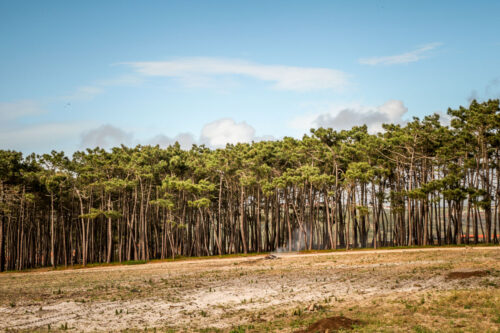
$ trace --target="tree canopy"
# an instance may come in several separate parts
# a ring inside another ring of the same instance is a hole
[[[98,148],[75,152],[71,158],[61,152],[23,157],[19,151],[0,150],[0,270],[35,267],[160,258],[287,250],[342,248],[499,242],[500,155],[500,100],[474,101],[467,107],[448,110],[452,125],[443,126],[437,114],[399,124],[384,124],[382,133],[370,134],[365,125],[339,131],[328,128],[313,129],[301,139],[286,137],[280,140],[226,145],[225,149],[210,149],[202,145],[195,145],[187,152],[177,143],[164,149],[157,146],[115,147],[108,151]]]

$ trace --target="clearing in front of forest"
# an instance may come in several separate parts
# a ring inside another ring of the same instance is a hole
[[[344,330],[365,331],[458,331],[484,332],[498,330],[500,323],[500,247],[462,248],[359,251],[301,254],[277,254],[278,259],[262,256],[166,262],[126,266],[113,266],[71,270],[42,271],[0,274],[0,330],[52,330],[105,331],[136,330],[248,332],[272,331],[293,332],[307,332]]]

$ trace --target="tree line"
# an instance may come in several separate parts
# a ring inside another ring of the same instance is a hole
[[[157,146],[116,147],[109,150],[98,148],[75,152],[71,158],[60,152],[53,151],[49,154],[24,156],[19,152],[0,149],[0,270],[18,270],[36,267],[166,258],[257,252],[392,246],[432,245],[499,242],[500,155],[500,116],[499,99],[483,102],[472,101],[470,106],[447,110],[452,122],[449,126],[442,125],[437,114],[403,124],[384,124],[382,133],[370,134],[365,125],[339,131],[328,128],[313,129],[301,139],[286,137],[281,140],[231,144],[222,149],[210,149],[202,145],[195,145],[188,151],[181,149],[178,143],[164,149]]]

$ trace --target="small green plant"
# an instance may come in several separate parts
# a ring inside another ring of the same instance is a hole
[[[432,331],[422,326],[418,325],[417,325],[413,327],[414,332],[417,333],[428,333],[432,332]]]
[[[293,313],[294,316],[301,316],[303,314],[303,310],[300,308],[298,308],[294,310]]]
[[[244,327],[240,326],[239,326],[235,328],[232,328],[229,333],[245,333],[245,331],[246,331]]]

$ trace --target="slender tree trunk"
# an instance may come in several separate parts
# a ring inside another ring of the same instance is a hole
[[[332,235],[332,229],[330,215],[330,209],[329,204],[328,195],[327,191],[325,191],[324,196],[325,200],[324,198],[326,217],[326,223],[328,236],[329,238],[330,248],[334,248],[335,247]]]
[[[247,243],[246,239],[244,221],[245,213],[244,209],[245,205],[244,206],[245,196],[245,192],[244,187],[245,186],[241,185],[241,189],[240,194],[241,192],[240,203],[240,224],[241,242],[242,240],[244,254],[248,253]]]
[[[107,227],[107,258],[105,262],[110,263],[112,259],[113,245],[112,224],[112,220],[111,216],[108,216]],[[109,195],[108,200],[108,211],[111,211],[112,209],[111,199],[111,195]]]
[[[288,193],[286,187],[284,190],[285,210],[285,216],[287,225],[288,233],[288,251],[291,252],[292,250],[293,243],[292,234],[292,230],[290,220],[290,215],[288,197]]]
[[[257,187],[257,209],[256,216],[257,222],[256,220],[257,226],[256,224],[257,230],[257,250],[259,253],[262,252],[262,247],[261,220],[261,199],[260,195],[261,191],[259,187]]]
[[[0,216],[0,272],[2,272],[4,271],[5,263],[5,245],[4,226],[4,216]]]
[[[55,256],[55,252],[54,254],[55,248],[55,238],[54,240],[55,235],[54,222],[54,197],[52,193],[50,195],[51,208],[50,227],[50,234],[51,232],[50,241],[50,257],[51,265],[54,269],[56,267]]]

